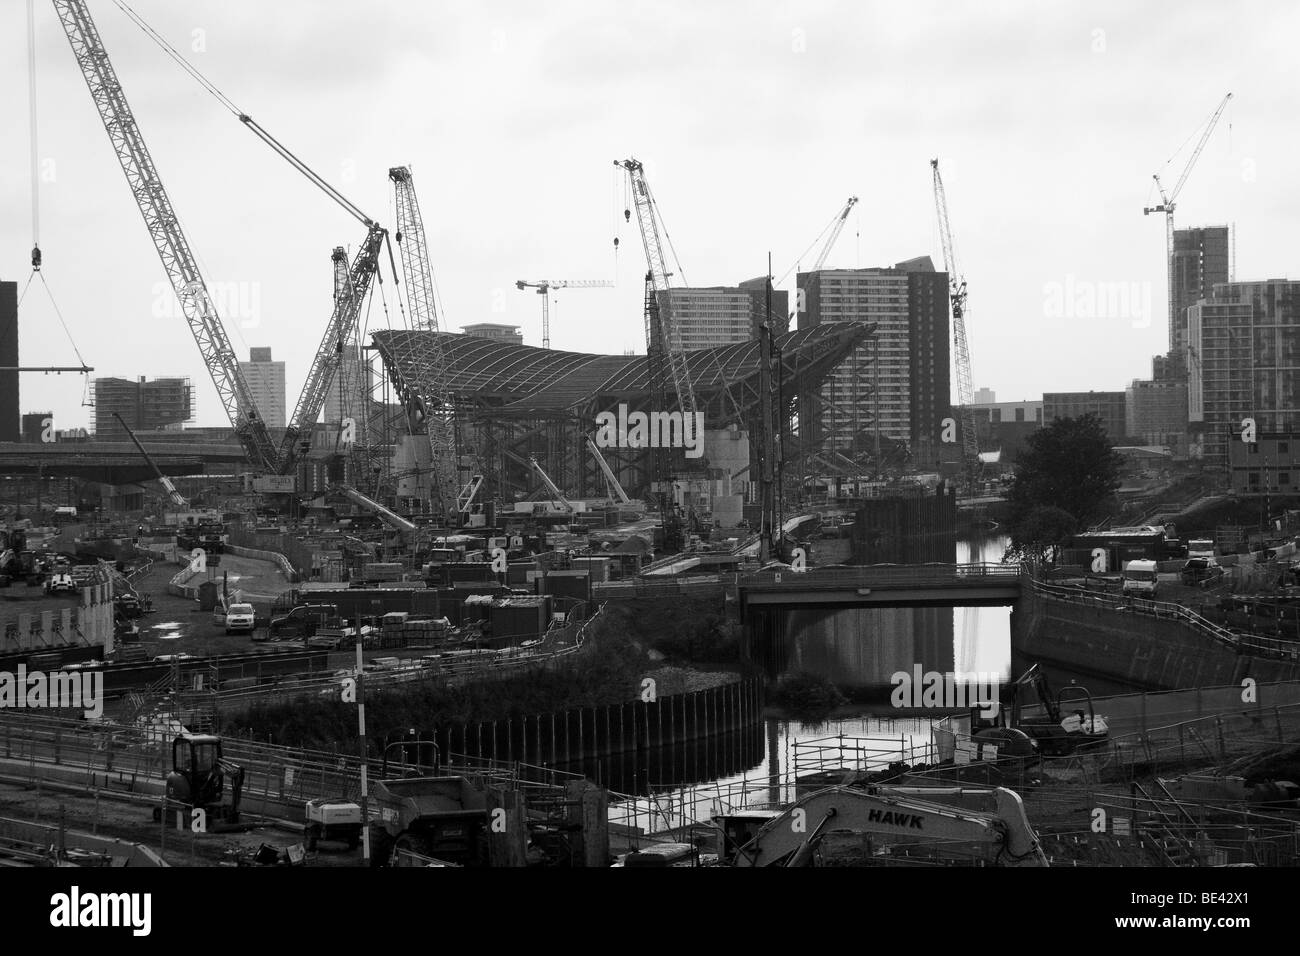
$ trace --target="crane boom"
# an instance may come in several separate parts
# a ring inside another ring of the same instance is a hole
[[[566,512],[571,512],[575,510],[573,506],[567,499],[559,488],[542,468],[534,456],[529,456],[529,463],[553,496],[554,500],[560,503]]]
[[[1153,174],[1153,179],[1163,202],[1153,207],[1144,207],[1144,216],[1156,212],[1164,212],[1166,223],[1166,262],[1170,344],[1171,352],[1179,346],[1187,347],[1185,339],[1180,339],[1177,333],[1179,325],[1175,311],[1173,250],[1174,246],[1174,215],[1177,200],[1219,119],[1234,94],[1228,92],[1207,123],[1199,140],[1172,191],[1166,192],[1158,174]]]
[[[84,0],[53,0],[56,11],[137,204],[228,417],[252,465],[274,471],[279,464],[277,451],[261,416],[186,237],[182,229]]]
[[[972,475],[978,464],[978,446],[972,406],[974,398],[971,365],[965,318],[967,294],[965,278],[959,274],[952,238],[945,192],[937,159],[931,161],[936,206],[939,224],[944,264],[949,277],[951,306],[960,410],[960,420],[963,455]]]
[[[542,349],[550,349],[549,295],[552,289],[567,288],[586,288],[611,287],[615,284],[607,280],[543,280],[539,281],[517,280],[515,284],[518,289],[522,291],[531,288],[536,289],[538,294],[542,297],[543,330]]]
[[[647,310],[647,348],[651,351],[661,349],[665,358],[681,410],[685,414],[695,414],[697,406],[688,365],[675,332],[670,304],[667,299],[670,275],[660,235],[656,205],[645,177],[642,163],[633,158],[614,162],[627,173],[647,261],[650,281],[654,292],[662,304],[658,311],[658,343],[654,331],[651,310]]]
[[[348,485],[338,485],[337,490],[350,500],[376,515],[384,523],[401,532],[409,534],[417,532],[418,528],[416,524],[401,516]]]
[[[586,443],[596,460],[612,492],[617,495],[620,503],[626,505],[632,503],[598,447],[589,435],[586,439]]]
[[[815,261],[811,271],[817,271],[821,269],[837,241],[849,214],[853,207],[858,201],[858,197],[852,196],[847,201],[845,205],[834,221],[827,239]]]
[[[188,502],[179,492],[171,481],[161,470],[130,427],[118,412],[114,411],[113,415],[122,426],[136,447],[155,473],[159,481],[163,486],[173,504],[182,509],[188,508]]]
[[[1166,195],[1160,182],[1158,173],[1153,176],[1166,206],[1172,206],[1181,192],[1202,152],[1219,119],[1233,95],[1230,91],[1220,103],[1208,122],[1182,173],[1176,183],[1172,191]]]
[[[837,241],[849,214],[858,201],[858,197],[852,195],[842,208],[822,230],[804,253],[812,249],[823,235],[827,237],[810,271],[817,271],[821,269]],[[799,258],[791,266],[773,285],[781,285],[799,266]],[[787,316],[787,327],[793,324],[799,311],[797,307]]]
[[[412,329],[436,333],[440,331],[436,305],[435,287],[423,221],[410,167],[402,166],[389,168],[389,177],[394,182],[396,213],[396,237],[401,259]],[[439,502],[444,513],[448,512],[458,484],[452,418],[452,400],[447,388],[446,361],[441,339],[436,334],[428,336],[431,391],[427,394],[404,396],[407,405],[420,407],[423,428],[429,437],[434,500]]]
[[[379,254],[387,231],[373,222],[368,228],[366,240],[354,258],[342,291],[336,298],[332,314],[318,348],[281,444],[279,454],[279,470],[282,475],[291,471],[299,455],[310,441],[311,430],[321,412],[326,395],[339,365],[340,358],[355,327],[366,296],[378,270]]]

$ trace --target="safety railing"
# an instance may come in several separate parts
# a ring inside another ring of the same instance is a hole
[[[995,767],[1007,785],[1023,784],[1044,772],[1055,777],[1095,783],[1158,768],[1203,765],[1224,765],[1235,758],[1244,758],[1285,744],[1300,737],[1300,703],[1261,708],[1247,704],[1238,710],[1178,721],[1137,732],[1119,734],[1068,755],[1036,755],[1032,758],[998,755],[993,758],[971,762]],[[936,756],[947,753],[949,746],[939,746],[939,735],[949,734],[951,750],[974,751],[970,732],[959,730],[952,718],[943,718],[935,724]],[[935,763],[912,774],[948,779],[956,772],[964,772],[960,763]],[[999,741],[982,741],[996,746]]]
[[[366,692],[385,691],[420,682],[446,682],[457,683],[511,674],[532,668],[544,669],[580,652],[604,608],[602,604],[590,618],[549,629],[540,643],[531,647],[517,646],[496,651],[486,650],[469,651],[459,658],[442,657],[428,664],[368,672],[364,676]],[[347,674],[312,675],[305,677],[287,677],[256,686],[191,692],[181,695],[182,706],[211,708],[224,713],[241,709],[255,703],[289,702],[322,697],[338,697],[342,691],[344,679],[355,676],[350,669]]]
[[[785,569],[743,573],[736,576],[736,584],[749,589],[778,588],[784,589],[797,582],[801,589],[808,589],[871,586],[881,587],[940,586],[974,587],[1015,583],[1021,575],[1017,564],[975,563],[969,564],[873,565],[847,568],[810,568],[801,572],[791,572]]]
[[[910,766],[932,762],[935,756],[933,744],[928,741],[921,743],[906,735],[895,737],[863,736],[841,735],[794,741],[792,762],[796,777],[838,770],[867,772],[885,769],[891,765],[901,763]]]
[[[1243,651],[1284,660],[1300,660],[1300,643],[1261,637],[1236,631],[1211,622],[1196,612],[1179,604],[1132,597],[1124,597],[1101,594],[1066,585],[1057,585],[1034,580],[1032,586],[1035,593],[1053,600],[1087,607],[1102,608],[1158,619],[1177,621],[1204,637],[1239,653]]]

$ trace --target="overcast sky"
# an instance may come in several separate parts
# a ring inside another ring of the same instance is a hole
[[[553,348],[613,352],[644,348],[641,305],[644,258],[635,225],[623,223],[624,185],[613,159],[641,159],[690,285],[730,284],[765,273],[768,252],[780,277],[853,193],[861,197],[827,265],[876,267],[927,253],[941,263],[929,159],[941,159],[960,269],[969,281],[969,332],[975,383],[1010,401],[1059,390],[1115,389],[1150,373],[1150,356],[1166,348],[1163,220],[1141,212],[1156,201],[1151,174],[1176,182],[1197,131],[1229,90],[1235,94],[1178,201],[1179,226],[1235,223],[1238,279],[1284,277],[1300,258],[1288,235],[1300,202],[1294,171],[1300,98],[1293,65],[1300,6],[1290,2],[1214,3],[483,3],[134,0],[132,6],[232,99],[373,217],[392,225],[391,165],[413,166],[448,329],[488,320],[520,325],[529,344],[541,344],[538,296],[514,289],[516,278],[616,279],[617,288],[558,292],[551,312]],[[107,0],[91,0],[92,13],[180,219],[211,281],[233,293],[225,324],[237,353],[265,345],[288,364],[290,410],[331,309],[331,248],[358,245],[365,230],[254,137]],[[199,425],[226,421],[50,3],[36,2],[43,273],[95,375],[189,375],[197,385]],[[24,3],[1,4],[0,279],[26,283],[32,235]],[[75,364],[75,355],[38,283],[32,286],[19,317],[24,364]],[[88,421],[79,376],[22,376],[22,410],[54,410],[60,428]],[[1102,315],[1079,316],[1102,285],[1132,291]],[[384,276],[392,323],[400,327],[390,277]],[[377,299],[369,326],[387,324]]]

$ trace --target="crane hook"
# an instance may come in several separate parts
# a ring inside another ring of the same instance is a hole
[[[617,249],[619,245],[619,238],[615,236],[613,241],[615,249]]]
[[[625,222],[630,222],[630,209],[625,208],[624,212],[625,218]]]

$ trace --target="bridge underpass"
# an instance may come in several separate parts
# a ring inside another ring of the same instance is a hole
[[[761,664],[770,677],[799,670],[827,678],[842,686],[878,690],[890,687],[890,675],[921,665],[926,672],[974,671],[975,647],[965,645],[961,660],[956,660],[954,609],[964,609],[963,629],[968,644],[975,640],[969,618],[980,616],[980,608],[1010,608],[1020,596],[1021,579],[1019,567],[991,564],[972,565],[888,565],[793,572],[785,569],[744,576],[736,583],[739,608],[745,627],[744,650],[749,659]],[[1005,612],[985,611],[995,617],[999,633],[1006,629]]]

